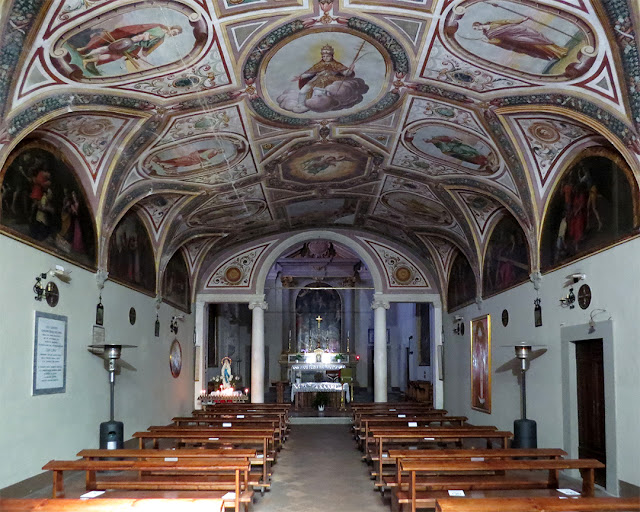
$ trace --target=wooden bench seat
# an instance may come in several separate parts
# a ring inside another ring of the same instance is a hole
[[[382,484],[378,478],[375,485],[383,489],[396,487],[399,477],[400,466],[399,461],[414,458],[412,459],[439,461],[461,460],[480,461],[488,459],[516,459],[520,458],[535,459],[561,459],[568,454],[562,449],[473,449],[467,450],[463,449],[439,450],[411,450],[389,449],[387,460],[389,465],[393,465],[393,472],[383,472]],[[378,470],[371,474],[377,478]]]
[[[579,512],[623,511],[627,512],[640,511],[640,498],[592,497],[594,498],[563,499],[555,497],[523,497],[521,498],[483,498],[479,499],[467,498],[450,498],[438,499],[436,503],[436,512],[562,512],[570,511]]]
[[[445,491],[449,489],[469,490],[528,489],[536,489],[541,488],[554,489],[558,487],[558,475],[560,470],[579,469],[582,479],[582,496],[592,497],[594,493],[594,470],[605,465],[594,459],[543,459],[523,460],[503,459],[489,459],[481,461],[459,460],[444,461],[440,460],[402,459],[399,464],[398,481],[392,500],[402,507],[408,495],[412,512],[419,506],[434,507],[434,491]],[[540,477],[539,472],[546,472],[546,478]],[[408,478],[404,479],[403,473],[408,473]]]
[[[51,460],[41,469],[53,471],[53,498],[64,497],[64,471],[86,471],[86,490],[124,489],[129,490],[173,490],[230,491],[235,493],[234,508],[239,511],[240,498],[243,492],[245,497],[253,496],[249,486],[260,485],[260,480],[250,476],[250,462],[245,458],[208,458],[204,459],[164,460],[157,459],[149,460]]]
[[[170,499],[156,498],[129,499],[119,498],[75,499],[59,499],[0,499],[0,511],[5,512],[133,512],[173,512],[177,511],[184,512],[221,512],[223,508],[223,499],[196,499],[174,498]]]

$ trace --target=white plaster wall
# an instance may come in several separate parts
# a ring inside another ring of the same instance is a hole
[[[51,459],[72,459],[80,449],[99,447],[99,423],[109,420],[109,393],[108,374],[101,359],[88,352],[98,296],[98,291],[94,274],[6,237],[0,235],[0,340],[3,356],[0,360],[0,448],[4,463],[0,465],[0,489],[41,472],[41,467]],[[154,336],[156,310],[153,298],[107,280],[102,299],[105,309],[106,340],[139,346],[123,350],[123,359],[135,367],[137,371],[123,370],[116,378],[115,419],[124,422],[125,440],[129,439],[132,433],[154,424],[165,424],[175,415],[190,414],[193,402],[193,324],[191,315],[185,315],[185,320],[179,323],[178,339],[181,343],[183,364],[180,376],[175,380],[169,370],[169,348],[174,337],[169,330],[171,316],[182,313],[163,303],[160,309],[161,332],[159,339]],[[66,394],[32,396],[32,383],[35,310],[67,316],[67,365]],[[56,264],[72,269],[72,281],[68,284],[57,282],[60,292],[60,303],[54,308],[35,300],[32,290],[36,275],[49,269]],[[128,314],[130,306],[137,310],[137,322],[131,327]]]
[[[480,309],[474,304],[444,316],[445,353],[445,408],[453,414],[467,415],[473,424],[490,424],[510,430],[520,413],[519,389],[516,377],[510,372],[496,372],[499,367],[514,357],[514,348],[501,346],[525,341],[548,346],[548,352],[533,361],[527,375],[527,415],[538,422],[538,447],[563,447],[563,400],[561,350],[561,327],[588,324],[592,312],[599,307],[608,311],[595,317],[597,321],[606,320],[611,314],[613,329],[616,410],[615,415],[617,446],[617,479],[640,487],[640,437],[637,432],[640,421],[640,342],[637,325],[640,314],[640,237],[543,276],[539,293],[542,301],[543,326],[534,328],[533,311],[536,294],[532,283],[524,284],[484,301]],[[492,413],[489,415],[470,409],[470,319],[489,313],[492,319]],[[573,288],[576,295],[580,284],[586,282],[591,286],[593,298],[588,310],[561,308],[558,300],[569,292],[563,285],[568,274],[584,272],[588,278]],[[463,315],[465,322],[465,335],[461,337],[452,333],[454,315]],[[501,325],[501,311],[508,308],[510,319],[507,328]]]

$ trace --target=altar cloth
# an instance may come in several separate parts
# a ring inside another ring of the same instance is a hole
[[[350,403],[350,392],[348,383],[340,384],[342,383],[326,382],[305,382],[303,383],[295,383],[291,384],[291,401],[293,402],[295,398],[295,393],[300,392],[339,392],[344,391],[346,401]]]

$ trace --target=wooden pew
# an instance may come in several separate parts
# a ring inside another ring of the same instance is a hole
[[[144,450],[146,441],[151,440],[154,449],[158,449],[160,440],[170,440],[180,446],[187,444],[192,444],[208,446],[219,446],[232,445],[239,448],[255,447],[258,453],[256,457],[263,458],[263,477],[261,485],[264,489],[270,487],[269,474],[269,462],[275,458],[275,450],[270,449],[276,445],[274,431],[270,429],[259,429],[238,431],[234,429],[226,429],[206,430],[199,432],[190,432],[178,429],[167,431],[145,431],[135,432],[131,437],[139,439],[139,448]]]
[[[158,498],[124,499],[99,498],[94,499],[0,499],[0,511],[5,512],[221,512],[223,508],[223,499],[188,499],[182,498],[162,499]]]
[[[131,459],[138,460],[153,459],[214,458],[245,458],[251,462],[252,466],[260,466],[260,472],[262,475],[262,467],[264,463],[263,457],[258,458],[255,449],[244,449],[240,448],[228,449],[200,449],[163,450],[159,449],[84,449],[77,453],[77,456],[89,460],[112,459]]]
[[[400,473],[400,460],[413,459],[437,461],[461,460],[480,461],[488,459],[516,459],[520,458],[535,459],[561,459],[568,454],[562,449],[465,449],[435,450],[424,449],[420,450],[414,450],[392,449],[388,450],[388,461],[395,466],[393,474],[383,474],[382,484],[377,480],[375,485],[381,487],[381,490],[388,488],[395,488],[401,479]]]
[[[507,448],[508,442],[513,436],[512,432],[495,430],[495,427],[486,429],[461,427],[456,429],[438,429],[419,428],[401,429],[373,429],[372,433],[377,449],[378,477],[377,482],[382,485],[383,466],[385,457],[385,443],[389,443],[396,444],[400,442],[415,442],[418,447],[425,445],[432,445],[439,442],[452,441],[460,442],[464,439],[486,439],[487,447],[491,448],[491,443],[496,440],[501,441],[503,450]]]
[[[409,504],[411,512],[415,512],[416,508],[433,508],[437,498],[442,497],[437,495],[437,491],[446,491],[450,489],[469,490],[539,489],[541,488],[554,489],[558,487],[558,474],[560,470],[579,469],[582,479],[582,496],[593,497],[594,491],[594,470],[605,465],[594,459],[513,460],[509,459],[488,459],[483,461],[459,460],[450,461],[436,460],[405,459],[400,461],[399,482],[392,498],[401,509],[404,504]],[[530,471],[547,471],[547,479],[531,478]],[[408,472],[408,490],[404,491],[402,475]],[[522,476],[523,471],[527,476]]]
[[[427,441],[446,442],[455,442],[460,445],[463,438],[474,438],[474,436],[462,435],[458,436],[455,434],[499,432],[495,426],[465,425],[460,427],[448,426],[441,427],[437,426],[433,427],[411,427],[405,426],[401,427],[397,426],[393,427],[370,427],[368,436],[364,444],[364,458],[367,462],[373,460],[372,451],[379,444],[379,440],[383,434],[387,434],[386,440],[391,443],[406,443],[413,439],[422,444]],[[492,448],[492,440],[498,439],[502,441],[503,448],[507,448],[507,439],[513,436],[512,434],[503,432],[492,436],[475,436],[475,438],[486,440],[487,448]],[[429,434],[439,434],[435,438]],[[446,436],[440,434],[451,434]]]
[[[245,406],[241,407],[230,407],[224,406],[216,408],[210,408],[206,410],[194,410],[191,415],[198,418],[203,417],[218,417],[221,415],[227,415],[234,416],[240,420],[244,417],[268,415],[277,415],[280,419],[280,427],[284,430],[288,428],[289,422],[289,407],[280,407],[282,408],[272,407],[256,408],[256,404],[248,404],[252,407]]]
[[[523,497],[521,498],[450,498],[438,499],[436,503],[436,512],[492,512],[496,511],[505,512],[564,512],[568,511],[577,512],[623,511],[628,512],[640,511],[640,498],[592,497],[594,498],[563,499],[556,497]]]
[[[174,417],[171,421],[176,426],[187,426],[191,425],[202,426],[212,426],[230,422],[234,424],[244,424],[252,426],[259,426],[262,428],[273,423],[275,428],[279,430],[281,439],[285,441],[289,425],[285,423],[283,415],[277,414],[269,414],[265,413],[261,414],[252,413],[244,414],[228,414],[219,412],[203,415]]]
[[[386,428],[401,427],[421,426],[425,427],[440,426],[463,427],[468,418],[464,416],[427,415],[423,414],[401,414],[398,416],[391,417],[367,416],[361,416],[358,425],[354,427],[356,431],[358,445],[362,448],[366,445],[369,435],[370,427]]]
[[[247,459],[237,458],[206,458],[208,459],[156,460],[51,460],[41,469],[53,471],[53,498],[64,497],[64,471],[86,471],[86,490],[124,489],[129,490],[172,490],[231,491],[235,493],[234,504],[235,510],[239,512],[239,502],[250,503],[253,497],[253,491],[249,489],[249,479],[250,463]],[[135,473],[105,476],[96,474],[106,471]],[[231,479],[226,477],[231,471],[233,474]]]
[[[146,430],[163,432],[167,431],[202,432],[210,431],[231,430],[238,432],[260,430],[270,430],[274,436],[274,450],[280,450],[282,443],[281,432],[276,422],[270,422],[258,424],[240,424],[235,421],[214,421],[212,425],[165,425],[151,426]]]
[[[360,415],[383,415],[392,416],[401,413],[408,413],[412,412],[433,415],[446,415],[448,411],[441,409],[434,409],[431,407],[420,404],[407,402],[401,403],[362,404],[351,404],[354,422],[358,421]]]

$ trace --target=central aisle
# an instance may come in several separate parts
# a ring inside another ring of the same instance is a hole
[[[349,425],[305,425],[293,424],[288,439],[278,457],[277,464],[273,467],[272,488],[252,506],[255,512],[325,512],[329,511],[352,512],[389,512],[389,505],[385,505],[379,493],[374,491],[374,482],[369,478],[367,467],[361,460],[361,452],[357,450]]]

